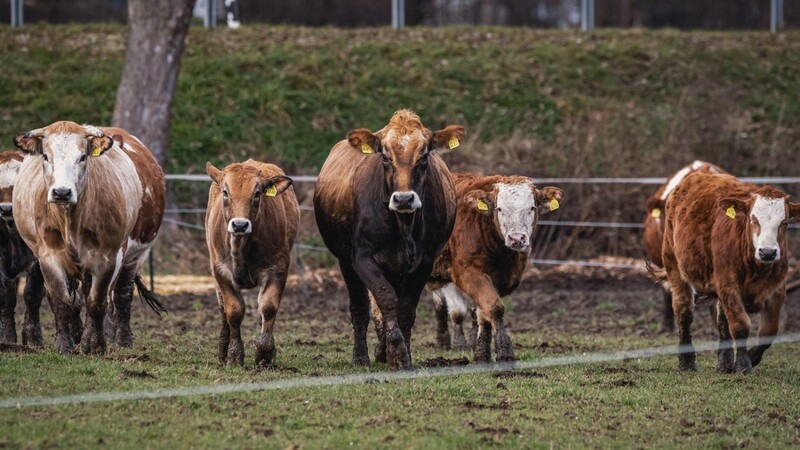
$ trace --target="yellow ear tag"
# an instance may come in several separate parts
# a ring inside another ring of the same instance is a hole
[[[277,187],[274,185],[271,186],[265,190],[265,195],[269,197],[275,197],[277,194]]]
[[[448,140],[448,145],[449,149],[453,149],[459,146],[460,144],[459,140],[455,137],[451,137],[449,141]]]
[[[552,198],[549,204],[550,211],[554,211],[558,209],[560,205],[559,204],[558,200],[556,198]]]
[[[654,208],[651,212],[651,216],[655,218],[659,218],[660,217],[662,212],[661,209],[657,208]]]
[[[726,211],[726,214],[729,218],[734,219],[736,216],[736,212],[734,206],[730,206]]]
[[[362,143],[361,149],[362,153],[367,154],[371,154],[373,153],[373,149],[372,148],[369,144],[365,143],[363,145]]]
[[[481,211],[488,211],[489,209],[488,205],[482,199],[478,199],[477,202],[477,209]]]
[[[98,157],[101,155],[103,151],[102,147],[98,147],[93,150],[92,155],[94,157]]]

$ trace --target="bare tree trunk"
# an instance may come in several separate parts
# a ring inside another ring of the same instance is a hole
[[[112,123],[127,130],[139,138],[153,153],[165,172],[170,128],[170,113],[179,73],[185,38],[188,31],[195,0],[128,0],[128,34],[126,56],[122,77],[118,90]]]

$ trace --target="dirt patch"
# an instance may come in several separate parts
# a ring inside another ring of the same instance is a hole
[[[126,369],[122,371],[122,378],[125,379],[131,378],[150,379],[156,379],[156,377],[145,370],[138,371]]]
[[[27,346],[16,344],[0,343],[0,353],[36,353],[37,350]]]
[[[610,383],[610,386],[617,387],[635,387],[636,383],[632,380],[623,379],[619,379],[614,381]]]
[[[499,372],[494,375],[497,378],[505,379],[514,378],[546,378],[546,374],[532,370],[521,370],[517,371],[507,371]]]
[[[427,368],[438,367],[443,367],[464,366],[469,364],[469,359],[465,357],[455,358],[452,359],[441,357],[430,358],[419,363],[419,366]]]

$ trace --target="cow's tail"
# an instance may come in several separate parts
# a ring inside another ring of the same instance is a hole
[[[663,283],[667,281],[667,273],[666,269],[654,266],[649,260],[646,260],[645,263],[646,268],[649,275],[653,280],[658,282]]]
[[[149,307],[160,317],[162,312],[168,312],[165,308],[160,302],[153,292],[148,289],[147,288],[144,282],[138,273],[135,278],[135,283],[138,290],[139,296],[141,301],[146,302]]]

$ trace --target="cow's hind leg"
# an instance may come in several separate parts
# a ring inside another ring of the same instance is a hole
[[[107,303],[107,298],[114,273],[113,266],[111,269],[92,277],[91,286],[88,297],[86,299],[86,321],[81,344],[81,349],[84,354],[104,354],[106,350],[106,343],[103,328]]]
[[[70,333],[69,325],[71,309],[69,295],[68,283],[67,276],[61,268],[57,260],[40,259],[40,264],[50,304],[51,309],[54,315],[56,329],[55,342],[55,349],[62,354],[67,354],[72,353],[75,345],[75,341]]]
[[[17,291],[17,280],[8,278],[2,275],[0,275],[0,303],[0,342],[7,343],[16,343],[15,311],[17,299],[16,295]]]
[[[44,343],[40,321],[40,309],[44,293],[44,283],[38,263],[35,263],[31,268],[28,273],[24,290],[23,296],[26,307],[22,337],[23,344],[35,347],[43,347]]]
[[[696,354],[692,342],[691,328],[693,320],[694,301],[690,286],[681,279],[670,280],[670,284],[672,288],[672,295],[673,307],[678,327],[680,350],[678,357],[679,361],[679,369],[683,371],[693,370],[697,370],[696,361]]]
[[[133,343],[133,335],[130,325],[131,309],[133,297],[134,282],[136,274],[135,267],[123,267],[119,274],[113,294],[113,313],[111,318],[113,323],[114,335],[114,341],[117,346],[122,347],[132,347]]]
[[[447,307],[453,327],[453,348],[462,350],[468,348],[463,329],[464,321],[467,315],[466,301],[464,295],[455,285],[451,283],[443,288],[444,296],[447,302]]]
[[[750,319],[743,307],[739,295],[734,292],[727,292],[720,290],[719,295],[719,301],[721,305],[728,322],[730,335],[733,339],[733,343],[735,350],[734,372],[746,374],[752,372],[752,364],[746,348],[746,341],[749,336],[749,332],[751,324]]]
[[[761,313],[761,319],[758,334],[758,344],[749,350],[749,355],[753,368],[760,363],[764,353],[771,345],[778,331],[781,311],[784,303],[786,295],[785,288],[782,287],[779,291],[774,294],[766,303]]]
[[[451,339],[448,327],[448,309],[444,294],[441,289],[433,290],[433,302],[437,323],[437,348],[445,350],[449,350],[451,347]]]
[[[256,365],[269,365],[273,364],[276,356],[276,350],[274,340],[274,326],[276,317],[280,304],[283,292],[285,288],[287,276],[287,271],[285,270],[272,273],[259,296],[259,311],[262,323],[261,333],[256,343],[255,361]],[[288,267],[288,259],[286,265]]]
[[[716,318],[719,335],[719,347],[717,351],[718,364],[717,365],[717,370],[722,373],[732,373],[734,369],[734,355],[729,326],[727,319],[719,301],[716,301]]]
[[[340,268],[347,287],[350,301],[349,306],[354,335],[354,343],[352,359],[352,364],[368,366],[370,363],[367,344],[367,334],[370,317],[370,305],[366,287],[358,275],[353,268],[349,261],[342,260],[340,263]],[[376,320],[376,331],[380,332],[379,320]],[[385,362],[385,350],[382,355]],[[376,355],[380,352],[376,347]]]
[[[221,326],[220,333],[218,337],[218,351],[217,355],[219,364],[225,365],[227,358],[227,353],[230,342],[230,329],[225,313],[224,299],[220,290],[217,287],[216,292],[221,320]]]
[[[663,299],[663,305],[661,331],[662,332],[671,334],[675,329],[675,316],[673,308],[672,295],[671,289],[667,282],[664,287],[662,285]]]
[[[245,312],[245,304],[240,292],[233,286],[229,280],[215,273],[215,277],[217,285],[218,295],[222,299],[221,306],[223,312],[225,323],[220,338],[220,356],[224,351],[225,357],[225,363],[229,366],[237,365],[242,367],[244,363],[244,348],[241,336],[241,324],[243,320]],[[227,349],[223,349],[221,345],[227,340]],[[223,339],[223,333],[227,335],[227,339]]]

